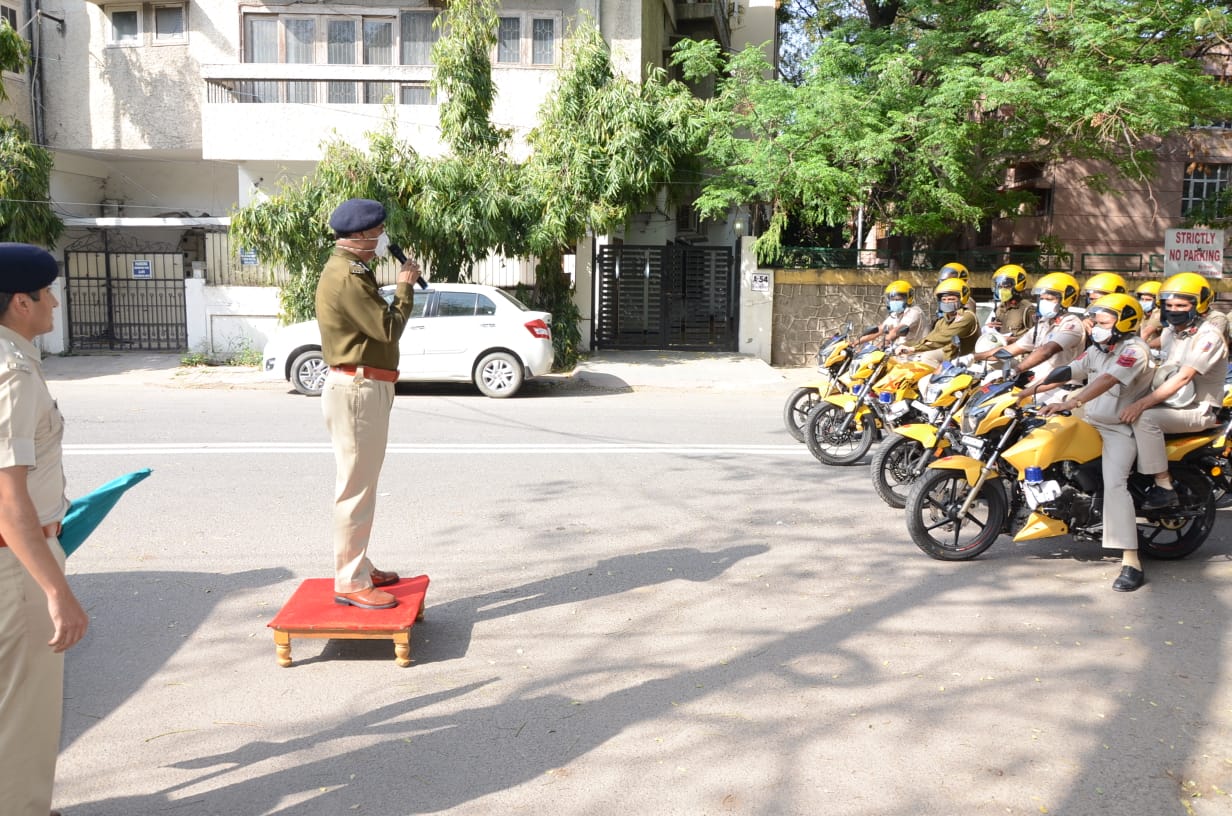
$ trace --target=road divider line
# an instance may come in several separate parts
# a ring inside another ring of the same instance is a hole
[[[710,444],[685,445],[666,443],[444,443],[434,444],[392,443],[387,448],[387,455],[420,454],[504,455],[641,454],[687,456],[727,455],[740,456],[808,456],[808,449],[802,445],[732,445]],[[69,444],[63,446],[65,456],[120,456],[274,454],[298,454],[333,455],[332,447],[325,443],[273,442]]]

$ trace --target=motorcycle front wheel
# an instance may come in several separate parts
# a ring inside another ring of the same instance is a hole
[[[788,398],[784,406],[783,415],[784,423],[790,435],[798,442],[805,442],[805,426],[809,414],[821,399],[817,388],[802,387],[794,390]]]
[[[898,434],[890,434],[874,454],[871,464],[872,480],[878,496],[889,506],[896,509],[904,508],[912,485],[920,474],[916,472],[929,452],[921,442]]]
[[[844,408],[832,403],[821,403],[809,413],[805,430],[805,440],[811,454],[820,461],[829,465],[848,465],[858,462],[867,454],[873,443],[876,434],[875,419],[872,413],[866,413],[863,419],[868,424],[863,426],[859,418],[850,418]]]
[[[996,541],[1006,521],[1007,502],[1001,483],[996,480],[986,481],[979,494],[966,513],[960,517],[959,513],[972,487],[963,471],[943,469],[929,469],[917,479],[908,495],[906,505],[907,527],[913,542],[928,555],[939,560],[956,561],[974,559]]]

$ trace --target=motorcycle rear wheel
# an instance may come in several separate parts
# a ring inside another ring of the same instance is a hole
[[[1000,481],[988,480],[964,517],[958,519],[958,512],[972,487],[963,471],[944,469],[929,469],[917,479],[908,496],[906,504],[907,527],[913,542],[928,555],[939,560],[956,561],[973,559],[982,553],[996,541],[1004,526],[1008,509],[1006,497]]]
[[[1213,530],[1216,512],[1216,496],[1211,482],[1205,477],[1183,472],[1174,474],[1174,478],[1184,479],[1186,486],[1193,494],[1206,497],[1197,516],[1171,519],[1162,517],[1153,522],[1139,521],[1137,528],[1139,547],[1142,554],[1158,560],[1173,560],[1183,558],[1193,553],[1203,544]]]
[[[904,508],[911,488],[918,475],[915,470],[928,451],[921,442],[898,434],[890,434],[888,438],[880,445],[871,462],[872,481],[878,496],[889,506],[896,509]]]
[[[805,442],[805,426],[809,414],[821,399],[817,388],[807,387],[802,387],[794,390],[789,396],[784,406],[783,415],[784,423],[790,435],[798,442]]]
[[[809,414],[805,431],[805,441],[811,454],[825,465],[849,465],[860,461],[869,451],[876,435],[875,420],[871,413],[867,413],[864,418],[868,425],[862,425],[860,419],[852,418],[844,430],[842,425],[849,419],[845,409],[832,403],[821,403]]]

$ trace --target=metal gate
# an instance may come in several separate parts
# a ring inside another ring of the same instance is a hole
[[[65,252],[65,306],[69,329],[69,348],[73,350],[101,349],[182,351],[187,349],[187,335],[183,254],[163,245],[141,247],[104,233],[93,234],[69,246]]]
[[[604,245],[598,255],[598,296],[595,342],[599,348],[626,349],[665,349],[735,351],[738,345],[733,255],[731,248],[694,247],[683,245],[656,246]]]

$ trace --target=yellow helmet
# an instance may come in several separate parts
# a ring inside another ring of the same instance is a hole
[[[947,294],[957,295],[959,297],[960,305],[966,305],[970,298],[971,290],[967,283],[962,279],[957,277],[951,277],[940,282],[935,288],[934,293],[939,302],[942,295]]]
[[[1091,299],[1092,293],[1097,292],[1102,294],[1125,293],[1129,290],[1123,277],[1116,273],[1104,272],[1095,275],[1088,279],[1082,291]]]
[[[904,296],[907,305],[912,305],[914,301],[914,290],[912,286],[908,281],[902,280],[896,280],[885,287],[884,294],[887,300],[892,296]]]
[[[1196,314],[1203,314],[1208,310],[1214,296],[1213,290],[1207,279],[1197,273],[1189,272],[1184,272],[1172,276],[1161,285],[1159,298],[1161,301],[1174,297],[1182,297],[1193,301]]]
[[[1097,312],[1106,312],[1112,314],[1116,319],[1113,328],[1116,333],[1122,336],[1135,333],[1143,320],[1144,313],[1141,306],[1136,298],[1125,293],[1114,293],[1105,295],[1097,300],[1088,307],[1088,314],[1093,314]]]
[[[1050,293],[1058,298],[1061,308],[1066,309],[1074,305],[1079,293],[1079,286],[1077,280],[1070,274],[1063,272],[1054,272],[1046,275],[1038,281],[1032,291],[1033,295],[1037,297],[1044,293]]]
[[[1018,264],[1008,264],[997,269],[993,277],[993,288],[994,298],[1000,301],[998,294],[1000,290],[1007,289],[1011,291],[1011,295],[1004,300],[1019,296],[1026,289],[1027,277],[1025,269]]]
[[[1161,283],[1158,281],[1144,281],[1135,288],[1135,293],[1139,298],[1144,295],[1150,296],[1159,299],[1159,295],[1161,288]]]
[[[963,264],[956,262],[950,262],[941,267],[938,274],[938,282],[953,278],[957,278],[966,281],[970,278],[968,270]]]

